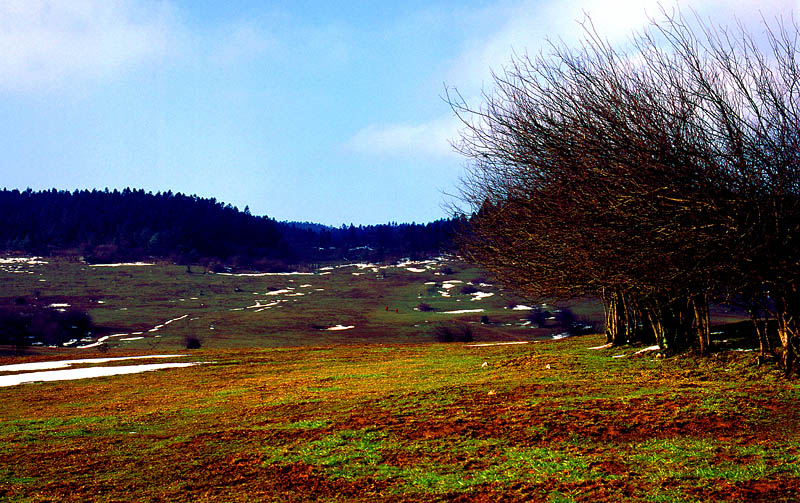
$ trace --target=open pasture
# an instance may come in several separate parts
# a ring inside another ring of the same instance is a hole
[[[754,366],[745,352],[727,352],[701,362],[689,357],[656,360],[651,353],[634,354],[634,349],[590,350],[604,341],[597,335],[523,345],[474,346],[465,344],[341,345],[282,348],[183,351],[199,365],[146,373],[0,388],[0,497],[12,501],[311,501],[794,501],[800,489],[800,418],[796,407],[800,386]],[[627,358],[610,358],[621,351]]]
[[[386,343],[431,341],[433,325],[456,320],[471,323],[476,340],[528,340],[557,334],[556,328],[532,329],[525,310],[509,309],[520,300],[495,285],[488,284],[477,269],[445,259],[391,265],[356,264],[322,267],[311,272],[275,273],[207,274],[195,266],[189,274],[186,267],[169,264],[126,264],[114,266],[92,266],[76,260],[49,259],[19,260],[0,269],[0,304],[10,305],[21,296],[27,304],[74,308],[87,311],[99,329],[94,337],[114,349],[140,349],[170,351],[183,346],[185,337],[196,337],[208,348],[269,347],[334,343]],[[601,317],[602,308],[595,302],[574,306],[576,313]],[[417,311],[419,304],[431,305],[432,311]],[[479,324],[482,316],[488,317],[489,323]],[[89,340],[72,346],[89,346]]]
[[[355,264],[298,274],[205,274],[166,264],[99,267],[63,260],[42,259],[2,265],[3,302],[10,304],[18,297],[58,310],[65,305],[89,311],[100,331],[92,339],[64,348],[32,347],[25,355],[0,357],[0,365],[41,362],[40,366],[106,375],[86,379],[31,383],[0,387],[0,499],[15,501],[559,501],[795,501],[800,489],[800,386],[774,370],[755,367],[753,352],[722,350],[705,360],[689,356],[656,359],[656,352],[627,347],[604,349],[602,335],[561,338],[558,327],[533,328],[524,305],[465,265],[441,261],[387,266]],[[430,327],[457,319],[473,329],[473,343],[435,344]],[[572,305],[577,316],[597,317],[599,306],[590,302]],[[187,335],[201,338],[201,349],[184,350]],[[5,367],[0,378],[28,372],[28,367]],[[140,365],[150,372],[110,375]],[[423,302],[434,310],[416,310]]]

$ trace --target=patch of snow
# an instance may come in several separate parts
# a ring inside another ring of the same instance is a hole
[[[350,274],[352,274],[352,275],[356,276],[360,276],[364,273],[354,272]]]
[[[123,338],[119,340],[121,341],[132,341],[137,340],[144,339],[144,337],[131,337],[127,338]]]
[[[293,272],[274,272],[252,273],[217,273],[215,274],[224,276],[245,277],[254,277],[277,276],[282,276],[305,275],[313,275],[313,273],[310,273],[295,271]]]
[[[422,273],[427,271],[427,269],[410,267],[407,267],[406,270],[410,272],[417,273]]]
[[[533,308],[533,307],[525,305],[516,305],[511,308],[513,310],[532,310]]]
[[[656,351],[660,349],[661,348],[657,345],[652,345],[635,352],[634,354],[640,354],[646,352],[652,351]]]
[[[276,305],[279,304],[279,301],[275,301],[267,304],[261,304],[260,301],[256,301],[256,304],[251,306],[247,306],[246,309],[254,309],[271,307]]]
[[[620,354],[616,355],[613,355],[612,358],[622,358],[626,356],[625,354]]]
[[[269,296],[292,293],[291,292],[291,290],[287,289],[279,289],[281,290],[276,290],[264,293],[266,294],[264,295],[271,295]]]
[[[436,282],[426,282],[423,284],[428,285],[436,285]]]
[[[188,314],[186,314],[179,317],[165,321],[163,325],[167,325],[173,322],[178,321],[179,321],[188,317]]]
[[[587,349],[591,350],[599,350],[611,348],[613,345],[613,343],[609,343],[601,346],[591,347]]]
[[[70,304],[68,303],[53,303],[47,306],[49,308],[61,308],[70,307]]]
[[[304,284],[299,286],[301,287],[299,288],[308,288],[313,286],[310,284]]]
[[[326,330],[330,331],[334,331],[347,330],[355,328],[355,326],[344,326],[340,324],[341,325],[335,325],[337,326],[327,328]]]
[[[555,335],[551,337],[553,341],[554,340],[558,340],[570,337],[570,335],[568,332],[564,332]]]
[[[476,313],[483,312],[486,310],[484,309],[463,309],[465,310],[443,311],[437,311],[438,313],[443,314],[457,314]]]
[[[7,387],[26,383],[46,381],[56,381],[82,379],[144,372],[170,368],[178,368],[196,365],[199,363],[165,363],[161,364],[153,364],[105,367],[95,367],[61,370],[57,370],[0,376],[0,386]]]
[[[448,289],[452,288],[456,286],[456,284],[460,284],[464,282],[460,280],[448,280],[444,282],[443,283],[442,287],[446,289]]]
[[[529,341],[515,341],[511,342],[488,343],[473,344],[469,344],[465,346],[469,347],[484,347],[493,346],[508,345],[512,345],[529,344]]]
[[[169,358],[185,357],[188,355],[174,354],[169,354],[165,355],[152,355],[119,357],[96,358],[84,359],[35,362],[0,366],[0,372],[10,372],[29,371],[49,369],[67,368],[75,364],[96,364],[116,361],[136,359]],[[118,334],[122,336],[128,334]]]
[[[473,298],[470,300],[475,301],[481,300],[488,297],[494,296],[494,293],[490,292],[483,292],[479,291],[472,294]]]
[[[30,265],[47,264],[49,262],[40,260],[42,257],[35,256],[33,257],[14,257],[0,258],[0,264],[25,264]]]
[[[153,266],[153,263],[139,262],[126,262],[124,263],[102,264],[90,264],[89,267],[118,267],[139,266]]]

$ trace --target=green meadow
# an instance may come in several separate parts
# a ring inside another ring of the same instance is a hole
[[[800,493],[800,385],[769,366],[756,367],[755,354],[727,344],[707,359],[686,355],[662,359],[640,348],[591,349],[605,344],[602,334],[559,338],[559,327],[532,328],[525,311],[511,308],[526,302],[492,284],[478,270],[451,260],[399,266],[357,265],[309,270],[305,274],[252,276],[207,274],[172,265],[97,267],[63,259],[42,259],[49,263],[2,267],[2,301],[25,297],[29,303],[66,304],[89,312],[98,328],[87,346],[106,336],[103,344],[83,349],[32,347],[23,356],[3,355],[1,365],[53,360],[174,354],[160,362],[188,362],[196,365],[132,374],[0,387],[0,499],[16,501],[794,501]],[[458,322],[470,329],[474,342],[437,343],[434,327]],[[569,306],[579,318],[596,319],[603,307],[588,301]],[[189,335],[201,340],[201,349],[184,349]],[[482,294],[460,292],[471,281]],[[131,360],[114,360],[101,366],[132,365]],[[101,363],[77,363],[73,368],[91,368]],[[23,372],[0,370],[0,378]],[[414,310],[424,303],[434,311]]]

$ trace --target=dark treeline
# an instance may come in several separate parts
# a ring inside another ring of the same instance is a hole
[[[81,254],[89,261],[104,262],[152,257],[167,258],[185,264],[207,263],[248,268],[273,269],[294,264],[356,259],[381,261],[404,257],[421,257],[448,251],[451,246],[453,221],[441,220],[426,224],[404,224],[390,223],[385,225],[328,227],[317,224],[280,222],[265,216],[253,216],[247,207],[243,211],[217,200],[167,191],[154,194],[140,189],[64,191],[4,190],[0,191],[0,248],[42,254],[71,250]]]

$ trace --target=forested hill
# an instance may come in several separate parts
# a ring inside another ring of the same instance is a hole
[[[169,258],[186,264],[214,260],[243,267],[274,268],[289,264],[344,260],[383,260],[404,257],[421,257],[450,251],[455,221],[441,220],[426,224],[402,224],[390,223],[385,225],[328,227],[317,224],[282,222],[263,216],[252,215],[247,207],[243,210],[216,200],[167,191],[154,194],[143,190],[101,191],[23,191],[3,189],[0,193],[0,248],[42,254],[65,250],[75,250],[91,261],[101,262],[154,257]]]

